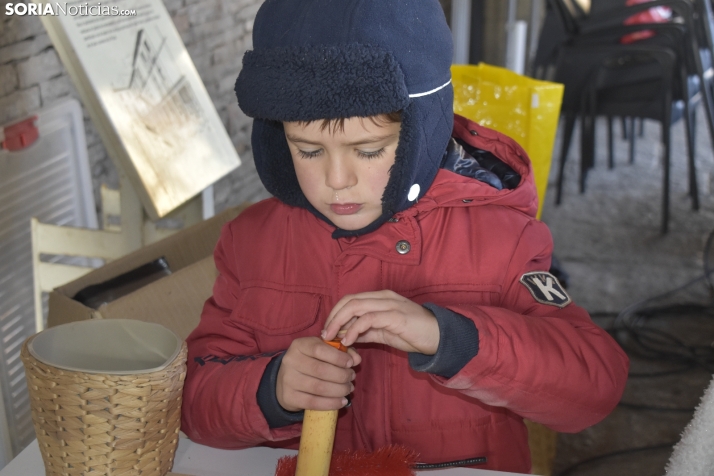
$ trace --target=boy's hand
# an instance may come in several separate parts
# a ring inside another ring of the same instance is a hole
[[[438,348],[440,336],[437,320],[431,311],[416,303],[405,298],[390,290],[376,291],[345,296],[335,305],[326,322],[322,336],[326,341],[335,338],[340,330],[345,331],[342,343],[348,347],[356,342],[368,342],[385,344],[406,352],[417,352],[428,355],[434,355]]]
[[[304,337],[295,339],[291,344],[282,360],[278,373],[276,387],[276,395],[279,403],[285,410],[294,412],[305,409],[316,410],[333,410],[343,408],[347,403],[345,397],[355,389],[352,383],[355,377],[355,371],[351,368],[361,363],[361,356],[352,348],[348,348],[347,354],[327,344],[319,337]]]

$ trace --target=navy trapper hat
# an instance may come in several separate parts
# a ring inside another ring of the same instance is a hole
[[[330,224],[328,219],[312,207],[300,189],[283,129],[282,121],[306,121],[367,116],[402,111],[402,123],[395,163],[382,199],[382,215],[367,227],[352,231],[336,229],[333,237],[354,236],[373,231],[399,211],[407,209],[426,193],[438,170],[452,132],[453,122],[453,94],[450,71],[453,45],[441,6],[437,0],[266,0],[257,12],[253,33],[253,50],[246,52],[235,88],[240,108],[249,116],[254,118],[252,141],[256,169],[267,190],[286,204],[306,208]]]

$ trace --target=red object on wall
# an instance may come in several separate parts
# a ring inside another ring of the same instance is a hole
[[[664,23],[670,21],[672,12],[670,8],[661,6],[657,6],[631,16],[624,21],[624,25],[629,25],[653,23]],[[653,37],[656,33],[651,30],[643,30],[623,36],[620,41],[623,44],[630,44],[637,41]],[[625,6],[631,6],[651,1],[653,0],[627,0]]]
[[[0,144],[2,148],[11,151],[15,151],[23,149],[33,144],[39,138],[39,133],[37,128],[34,123],[37,119],[37,116],[33,116],[29,118],[4,128],[4,138]]]

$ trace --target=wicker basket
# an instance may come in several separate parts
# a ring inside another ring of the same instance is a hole
[[[171,470],[179,436],[183,382],[185,378],[187,349],[184,342],[176,357],[163,369],[149,373],[139,373],[132,375],[121,375],[90,373],[60,369],[37,360],[27,348],[34,336],[24,343],[21,354],[25,369],[31,403],[33,421],[47,475],[82,475],[89,474],[118,476],[123,475],[162,476]]]

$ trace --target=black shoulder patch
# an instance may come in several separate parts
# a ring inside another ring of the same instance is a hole
[[[543,304],[552,305],[561,308],[565,307],[573,301],[561,285],[556,277],[547,272],[535,271],[526,273],[520,278],[520,282],[527,288],[535,300]]]

